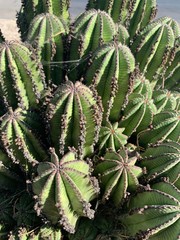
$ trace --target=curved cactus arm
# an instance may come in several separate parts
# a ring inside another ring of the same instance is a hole
[[[34,193],[38,195],[36,210],[38,211],[42,211],[49,220],[54,224],[58,223],[63,226],[65,230],[71,233],[74,233],[75,227],[77,221],[80,216],[85,216],[91,219],[94,215],[94,210],[90,209],[90,201],[96,197],[99,190],[98,186],[94,179],[89,176],[89,167],[86,162],[81,160],[77,160],[74,153],[70,152],[63,156],[61,160],[58,157],[53,149],[51,149],[51,162],[40,163],[38,167],[38,176],[34,179],[33,184],[33,189]]]

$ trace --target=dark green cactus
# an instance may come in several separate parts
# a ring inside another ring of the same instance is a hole
[[[80,82],[73,83],[67,80],[66,84],[62,84],[57,90],[47,109],[47,117],[49,121],[51,138],[54,146],[55,146],[57,153],[63,154],[68,151],[69,147],[75,147],[80,155],[88,156],[93,153],[94,146],[98,139],[102,118],[102,108],[100,103],[98,99],[96,100],[91,90]]]
[[[38,175],[33,181],[33,191],[37,196],[37,203],[36,210],[38,214],[41,212],[54,224],[58,223],[58,224],[62,225],[65,230],[71,233],[74,233],[75,227],[77,221],[80,216],[85,216],[91,219],[94,217],[94,210],[91,209],[91,204],[88,202],[92,200],[96,197],[99,190],[98,184],[96,179],[90,177],[89,166],[86,162],[82,160],[78,160],[73,152],[69,152],[60,159],[58,157],[53,149],[51,149],[51,161],[38,164]]]
[[[139,142],[140,146],[145,147],[147,147],[147,145],[152,143],[153,144],[157,142],[162,142],[167,139],[179,142],[180,140],[180,115],[178,110],[177,112],[172,110],[173,111],[166,111],[159,113],[155,115],[150,129],[144,131],[139,134]]]
[[[129,97],[129,101],[126,107],[123,112],[123,116],[120,121],[119,123],[119,127],[126,129],[122,132],[128,136],[130,136],[134,132],[138,133],[148,128],[152,122],[154,114],[156,114],[156,108],[154,104],[152,99],[148,99],[148,97],[144,94],[145,95],[134,93],[132,93]]]
[[[159,19],[148,25],[138,34],[131,47],[131,49],[135,57],[137,62],[139,63],[139,67],[142,73],[144,73],[145,77],[152,82],[153,85],[155,85],[159,79],[163,77],[165,73],[166,68],[164,68],[164,65],[168,63],[167,62],[169,58],[171,50],[174,46],[175,38],[173,30],[169,25],[164,23],[162,19]]]
[[[43,13],[47,13],[52,14],[58,17],[58,18],[62,18],[65,20],[63,21],[69,22],[69,15],[68,8],[69,10],[70,1],[68,0],[20,0],[22,1],[22,5],[21,9],[17,15],[17,23],[20,29],[22,40],[26,39],[26,38],[31,21],[38,15]]]
[[[141,155],[140,167],[145,167],[147,171],[147,173],[145,177],[148,181],[161,177],[167,177],[172,184],[176,183],[180,177],[180,148],[180,144],[173,142],[169,141],[171,142],[160,143],[162,144],[157,144],[149,148],[143,153]]]
[[[46,159],[47,155],[39,140],[33,132],[32,125],[31,127],[31,122],[33,123],[33,118],[30,117],[34,115],[30,112],[24,111],[19,108],[14,111],[11,109],[2,117],[2,121],[0,126],[1,140],[4,148],[7,153],[14,163],[19,163],[26,171],[30,167],[35,164]]]
[[[0,98],[2,98],[5,106],[8,107],[13,107],[14,110],[18,106],[26,110],[29,107],[37,107],[41,94],[45,87],[44,76],[40,62],[35,58],[34,53],[30,50],[23,44],[15,42],[8,43],[4,42],[5,43],[0,44]]]
[[[109,200],[111,197],[113,201],[116,206],[118,206],[127,195],[127,191],[131,191],[136,189],[139,183],[137,178],[142,175],[142,169],[139,167],[135,166],[136,160],[137,162],[137,156],[129,157],[126,149],[122,149],[117,153],[112,151],[108,151],[103,158],[99,160],[100,162],[95,168],[95,174],[99,176],[102,189],[103,189],[103,198],[102,196],[103,201]]]
[[[121,221],[126,228],[126,235],[128,232],[129,238],[136,239],[150,239],[155,240],[162,239],[167,240],[171,239],[174,240],[179,238],[180,230],[179,231],[180,217],[180,194],[179,190],[169,183],[160,182],[162,183],[153,184],[152,189],[148,189],[145,191],[139,193],[135,196],[131,198],[128,204],[128,208],[129,212],[121,217]]]
[[[88,68],[85,79],[86,84],[89,85],[97,89],[99,96],[101,96],[104,110],[104,120],[109,118],[110,121],[115,122],[119,120],[121,112],[123,106],[126,102],[128,93],[132,90],[133,82],[133,72],[135,69],[135,61],[130,49],[126,46],[116,42],[114,42],[104,45],[93,54],[92,59],[92,65]]]
[[[118,126],[118,122],[112,124],[109,122],[108,122],[104,125],[106,126],[102,126],[100,131],[98,144],[100,145],[98,147],[100,152],[104,152],[106,149],[110,149],[114,151],[118,151],[121,148],[127,143],[127,139],[128,137],[122,133],[124,130],[124,128],[119,128]]]
[[[64,55],[63,57],[64,51],[64,46],[63,37],[68,31],[65,21],[51,14],[47,13],[45,14],[41,14],[35,17],[31,23],[30,26],[27,38],[27,40],[36,50],[37,54],[43,65],[44,70],[46,77],[46,82],[49,83],[52,81],[53,83],[58,84],[62,83],[64,79],[63,78],[62,74]],[[59,65],[54,67],[54,62]]]

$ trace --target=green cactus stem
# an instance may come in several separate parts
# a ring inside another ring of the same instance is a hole
[[[57,90],[47,109],[47,117],[49,121],[51,138],[54,146],[55,146],[57,153],[63,154],[68,151],[69,147],[74,147],[78,152],[80,156],[88,156],[93,153],[94,146],[98,139],[102,118],[102,109],[100,101],[95,97],[93,96],[93,92],[86,86],[79,82],[73,83],[67,80],[66,84],[62,84]]]
[[[130,37],[127,29],[121,24],[116,24],[117,34],[116,32],[116,37],[115,37],[117,40],[118,41],[122,44],[125,45],[129,45]]]
[[[166,68],[164,68],[164,65],[166,65],[170,55],[171,50],[174,46],[175,38],[173,30],[170,26],[164,23],[160,19],[148,25],[138,34],[131,47],[131,49],[134,55],[137,62],[139,63],[139,67],[141,71],[150,82],[154,85],[156,85],[157,81],[164,76]]]
[[[99,145],[98,148],[101,153],[104,152],[105,152],[106,149],[110,149],[114,151],[117,151],[124,146],[127,142],[127,136],[123,134],[124,128],[119,128],[118,126],[118,122],[112,124],[109,122],[107,122],[105,126],[102,126],[100,131],[98,145]]]
[[[110,199],[111,197],[114,203],[117,207],[127,195],[127,191],[132,191],[136,189],[139,183],[137,178],[142,175],[142,169],[139,167],[135,166],[136,160],[137,162],[137,156],[129,157],[126,149],[122,149],[117,152],[110,151],[109,150],[101,160],[100,158],[100,162],[95,168],[95,175],[99,176],[101,185],[101,187],[103,190],[103,195],[102,200],[105,201]]]
[[[92,59],[92,64],[88,69],[85,77],[85,81],[87,85],[92,85],[92,87],[96,88],[98,92],[99,96],[101,96],[104,110],[104,120],[109,120],[114,123],[118,121],[120,117],[121,111],[124,105],[127,101],[127,96],[132,89],[134,77],[133,73],[135,69],[135,60],[129,48],[126,46],[116,42],[113,42],[108,44],[104,45],[93,54]]]
[[[129,235],[129,238],[136,239],[150,239],[155,240],[159,239],[170,240],[168,239],[174,240],[178,239],[180,232],[179,228],[180,220],[180,194],[179,190],[169,183],[160,182],[162,183],[153,184],[152,188],[139,193],[135,196],[131,198],[128,204],[128,208],[129,212],[121,217],[121,221],[125,227],[126,231]]]
[[[38,213],[42,212],[52,224],[58,224],[62,225],[65,230],[71,233],[74,233],[75,227],[77,221],[80,216],[84,216],[92,219],[94,216],[94,211],[90,208],[91,206],[90,201],[97,197],[99,190],[98,184],[96,179],[89,176],[90,172],[89,165],[85,161],[77,159],[74,152],[70,152],[65,155],[60,160],[57,156],[54,149],[51,149],[51,161],[47,162],[40,163],[38,167],[38,175],[33,181],[33,191],[37,196],[37,202],[36,209]]]
[[[155,115],[150,129],[144,131],[139,134],[139,145],[146,148],[148,145],[149,144],[154,144],[158,142],[162,142],[167,139],[179,142],[180,140],[180,113],[177,111],[170,110],[168,111],[161,112]]]
[[[30,167],[35,164],[46,159],[48,157],[38,138],[34,133],[35,131],[30,124],[32,115],[31,116],[31,112],[24,111],[19,108],[14,111],[10,108],[8,112],[2,117],[2,121],[0,126],[1,140],[4,148],[8,155],[14,163],[19,163],[25,171]],[[33,123],[33,118],[32,121]]]
[[[20,30],[22,39],[25,40],[27,36],[28,30],[33,19],[38,15],[43,13],[47,13],[55,15],[58,18],[63,18],[65,22],[69,23],[69,17],[70,19],[68,8],[69,10],[70,1],[68,0],[45,0],[47,1],[41,0],[21,0],[22,2],[22,6],[20,10],[17,15],[17,24]]]
[[[25,44],[14,42],[8,43],[4,43],[0,44],[0,96],[3,100],[5,107],[11,107],[14,109],[18,107],[18,106],[26,110],[29,107],[37,107],[41,94],[45,87],[44,76],[40,62],[36,59],[33,52],[27,48]]]
[[[74,61],[81,59],[81,61],[78,65],[72,64],[69,69],[69,78],[74,80],[78,80],[83,74],[85,70],[87,63],[87,59],[93,51],[105,43],[109,42],[113,39],[116,32],[116,28],[114,23],[110,16],[106,12],[93,9],[83,13],[77,18],[73,24],[71,29],[69,43],[70,41],[69,52],[69,60]]]
[[[42,226],[39,231],[38,234],[32,234],[29,236],[31,237],[27,239],[30,240],[40,240],[38,239],[48,240],[52,239],[53,240],[61,240],[62,238],[62,236],[61,229],[52,227],[52,226],[46,224]]]
[[[129,101],[126,107],[123,112],[123,115],[119,123],[119,127],[126,129],[122,132],[128,136],[131,136],[134,132],[138,133],[148,128],[152,122],[154,114],[156,114],[156,108],[154,104],[152,99],[147,99],[149,98],[144,95],[135,93],[132,93],[129,97]]]
[[[46,77],[46,82],[48,83],[52,82],[55,84],[59,84],[63,82],[63,77],[62,73],[64,56],[63,57],[64,51],[64,35],[69,31],[64,21],[52,14],[47,13],[45,14],[41,14],[35,17],[31,23],[30,26],[27,38],[27,40],[35,49],[39,58],[43,65],[44,70]],[[54,66],[54,62],[55,62],[57,66]]]
[[[160,143],[162,144],[157,144],[148,148],[145,152],[141,154],[141,158],[140,165],[141,167],[145,167],[147,171],[147,173],[144,177],[149,181],[155,179],[155,178],[166,177],[168,178],[170,182],[174,184],[179,180],[180,176],[180,145],[176,142],[168,141],[170,142]]]
[[[148,80],[143,76],[145,75],[139,74],[138,74],[134,82],[133,91],[133,93],[135,93],[143,95],[150,100],[152,99],[152,93],[153,95],[152,87],[149,81],[150,80]]]

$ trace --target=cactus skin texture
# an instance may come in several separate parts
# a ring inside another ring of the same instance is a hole
[[[127,143],[127,139],[128,137],[122,133],[124,130],[124,128],[119,128],[118,126],[118,122],[112,124],[109,122],[108,122],[104,125],[106,126],[102,126],[100,131],[99,138],[99,143],[98,141],[99,147],[98,145],[99,150],[101,153],[105,151],[106,149],[110,149],[114,151],[117,151]]]
[[[101,160],[100,158],[100,162],[95,168],[95,175],[96,175],[100,176],[100,180],[101,186],[104,189],[103,194],[103,198],[102,196],[103,201],[109,200],[111,197],[114,203],[117,207],[127,195],[127,190],[131,191],[136,189],[138,185],[138,180],[137,178],[141,176],[143,170],[139,167],[135,166],[136,160],[137,162],[137,158],[136,156],[132,157],[128,157],[128,153],[126,149],[122,149],[117,152],[110,151],[109,150]]]
[[[149,143],[150,144],[154,144],[157,142],[162,142],[167,139],[178,142],[180,141],[180,122],[179,111],[175,111],[171,110],[173,111],[166,111],[159,113],[155,115],[152,124],[151,129],[146,130],[140,133],[139,136],[139,142],[140,146],[145,147],[147,147]]]
[[[102,109],[101,104],[95,99],[91,90],[80,82],[73,83],[67,80],[66,84],[62,84],[57,90],[54,97],[51,101],[47,110],[47,116],[50,126],[50,132],[53,143],[56,149],[57,153],[63,154],[68,151],[69,147],[73,147],[77,149],[80,156],[87,156],[93,153],[94,146],[98,139],[102,118]]]
[[[92,65],[88,68],[85,79],[86,85],[96,88],[98,93],[101,97],[104,110],[104,121],[109,119],[112,123],[119,121],[121,111],[127,99],[126,99],[128,94],[131,90],[133,83],[133,73],[135,69],[135,61],[130,49],[126,46],[119,43],[113,42],[108,44],[104,45],[93,54],[92,59]]]
[[[63,37],[68,31],[68,29],[64,21],[53,15],[48,13],[46,14],[41,14],[35,17],[31,23],[30,26],[27,38],[27,40],[35,49],[37,53],[37,54],[43,65],[44,70],[46,77],[46,82],[48,83],[52,81],[55,84],[60,84],[63,80],[61,65],[53,69],[53,64],[50,63],[53,62],[61,62],[60,65],[64,59],[63,55],[64,53],[64,46]]]
[[[27,36],[27,32],[30,26],[31,21],[38,15],[43,13],[47,13],[52,14],[58,17],[59,18],[63,18],[65,22],[69,22],[69,13],[68,11],[70,3],[69,0],[22,0],[22,5],[21,9],[17,15],[17,22],[19,29],[20,27],[21,37],[24,41],[25,40]]]
[[[174,184],[179,180],[180,176],[180,145],[176,142],[168,141],[170,142],[166,142],[149,147],[145,152],[141,154],[141,159],[140,163],[139,163],[141,167],[145,167],[147,171],[147,173],[144,177],[149,181],[155,179],[155,178],[166,177],[168,178],[170,182]]]
[[[116,31],[117,29],[116,37],[115,37],[117,40],[118,41],[122,44],[125,45],[129,45],[130,37],[128,32],[126,28],[121,24],[116,24]]]
[[[75,153],[70,152],[65,155],[60,160],[57,156],[54,149],[51,149],[51,161],[49,162],[40,163],[38,167],[38,175],[33,181],[33,192],[38,196],[36,208],[37,212],[42,212],[51,222],[53,224],[59,223],[67,232],[74,233],[75,229],[75,225],[77,221],[80,216],[85,216],[91,219],[94,217],[94,210],[91,209],[91,204],[88,202],[92,200],[96,197],[99,190],[98,183],[96,179],[89,176],[89,165],[85,161],[76,159]]]
[[[159,19],[148,25],[138,34],[131,47],[131,49],[134,55],[136,60],[139,64],[139,67],[141,71],[150,82],[155,86],[158,80],[158,79],[163,77],[165,73],[164,72],[166,68],[164,68],[164,65],[166,65],[172,48],[173,48],[175,40],[175,38],[173,30],[168,24],[163,23],[162,19]]]
[[[115,23],[120,23],[124,25],[127,27],[130,34],[131,38],[140,30],[144,28],[149,22],[155,18],[157,10],[156,5],[156,0],[132,0],[134,1],[128,0],[127,1],[121,0],[109,0],[104,2],[104,1],[99,0],[95,1],[93,0],[89,0],[88,4],[87,5],[87,9],[96,8],[94,9],[99,9],[105,11],[111,16]]]
[[[149,80],[148,80],[141,74],[137,74],[136,78],[134,82],[133,91],[133,93],[135,93],[143,95],[148,99],[151,100],[152,98],[153,93],[151,84],[150,84]]]
[[[2,117],[2,121],[0,126],[1,140],[4,148],[8,155],[13,161],[15,163],[19,163],[26,172],[32,165],[36,164],[40,161],[42,161],[47,158],[47,154],[36,136],[33,131],[31,124],[33,122],[33,118],[31,121],[31,114],[23,110],[19,108],[14,111],[11,109]]]
[[[179,238],[180,231],[179,227],[180,221],[180,194],[179,190],[169,183],[165,182],[161,182],[153,185],[152,189],[148,189],[145,191],[139,193],[135,196],[131,198],[128,204],[129,214],[122,216],[121,220],[124,226],[125,226],[130,238],[137,240],[141,239],[145,240],[148,239],[157,240],[159,239],[170,240],[168,239],[175,240]]]
[[[127,105],[123,112],[123,116],[120,121],[119,123],[119,127],[121,128],[125,128],[126,129],[122,132],[128,136],[131,136],[134,132],[138,133],[148,128],[149,127],[153,120],[153,116],[156,112],[156,108],[154,104],[152,99],[149,99],[145,96],[141,94],[133,93],[129,96],[129,100]]]
[[[33,52],[31,51],[23,44],[13,42],[11,43],[4,43],[0,44],[0,96],[3,100],[6,107],[12,106],[14,110],[18,106],[26,110],[29,107],[37,107],[41,94],[45,87],[44,79],[44,75],[41,69],[41,65],[39,61],[35,59]]]

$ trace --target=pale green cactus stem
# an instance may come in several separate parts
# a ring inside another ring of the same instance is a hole
[[[139,73],[136,78],[134,82],[133,91],[133,93],[135,93],[143,95],[150,100],[152,99],[152,95],[153,93],[151,85],[149,81],[150,80],[148,80],[144,77],[145,76]]]
[[[70,59],[78,59],[76,56],[81,57],[86,54],[90,51],[94,51],[97,48],[104,43],[106,43],[112,40],[116,32],[115,25],[113,21],[109,15],[106,12],[93,9],[94,10],[90,10],[83,13],[77,18],[73,24],[72,32],[73,36],[71,46],[72,52],[70,52]],[[78,53],[76,53],[74,46],[77,46],[78,50]]]
[[[121,24],[116,24],[117,34],[116,32],[116,37],[115,37],[117,40],[118,41],[124,45],[129,45],[130,37],[127,29]]]
[[[158,142],[162,142],[167,139],[179,142],[180,140],[180,112],[171,110],[167,111],[161,112],[155,115],[151,126],[149,129],[144,131],[140,133],[138,137],[139,145],[146,148],[148,145],[149,144],[154,144]]]
[[[141,71],[145,76],[152,84],[152,86],[155,86],[160,77],[162,79],[165,73],[166,69],[163,65],[166,65],[169,58],[170,54],[171,51],[174,46],[175,38],[174,33],[172,29],[168,24],[164,24],[160,19],[148,25],[138,34],[131,47],[131,49],[134,54],[136,60],[139,65],[139,67]]]
[[[170,182],[174,184],[179,180],[180,176],[180,160],[179,162],[180,156],[180,144],[176,142],[170,141],[154,145],[148,148],[145,152],[141,154],[141,159],[140,163],[139,163],[141,167],[145,167],[148,173],[144,176],[147,181],[150,181],[157,178],[164,177],[168,178]]]
[[[124,133],[123,135],[124,128],[119,128],[118,126],[118,122],[112,124],[109,122],[108,122],[104,125],[106,126],[102,126],[100,131],[98,144],[98,148],[100,152],[101,153],[106,151],[106,149],[110,149],[114,151],[118,151],[121,148],[127,143],[127,138],[128,138]]]
[[[14,110],[18,106],[24,109],[31,107],[37,108],[37,105],[41,96],[42,91],[45,89],[45,83],[44,79],[45,77],[42,71],[42,67],[40,63],[36,58],[33,52],[30,50],[23,44],[15,42],[8,43],[4,43],[0,44],[0,96],[3,100],[5,106],[7,107],[11,106]]]
[[[45,14],[41,14],[35,17],[31,23],[30,26],[27,38],[27,40],[35,49],[39,58],[43,65],[44,70],[46,77],[46,82],[48,83],[52,82],[55,84],[59,84],[63,82],[63,74],[62,74],[64,55],[63,57],[64,51],[64,44],[63,37],[68,33],[68,29],[64,21],[52,14],[47,13]],[[57,66],[53,67],[54,63],[55,62]]]
[[[137,135],[140,131],[147,129],[150,125],[152,123],[154,114],[156,114],[156,108],[154,104],[152,99],[150,99],[144,95],[135,93],[132,93],[129,97],[129,101],[126,107],[123,112],[122,117],[119,123],[119,127],[126,129],[122,132],[128,136],[131,136],[135,131]]]
[[[157,113],[160,113],[162,111],[171,110],[175,110],[177,105],[177,98],[179,97],[175,95],[177,94],[172,94],[174,93],[169,91],[165,89],[163,90],[154,90],[153,95],[153,97],[154,103],[157,109]]]
[[[20,164],[21,168],[25,171],[32,168],[32,166],[40,161],[44,160],[48,157],[45,151],[35,133],[35,129],[33,129],[31,125],[31,121],[33,122],[33,119],[31,120],[31,113],[26,112],[19,108],[14,111],[11,109],[2,117],[1,122],[0,128],[1,138],[2,144],[6,152],[13,162]]]
[[[131,198],[128,204],[128,208],[129,212],[125,215],[121,215],[120,219],[126,230],[126,234],[131,238],[136,240],[143,239],[148,239],[157,240],[161,239],[168,240],[170,239],[175,240],[179,238],[180,210],[180,191],[171,184],[166,182],[161,182],[153,185],[151,189],[147,189],[141,192],[137,193],[137,195]]]
[[[87,217],[91,219],[94,217],[94,210],[91,209],[91,205],[89,202],[95,198],[96,198],[99,191],[98,183],[96,179],[90,176],[90,167],[85,161],[77,159],[74,152],[69,152],[60,159],[57,156],[54,149],[50,149],[51,151],[51,161],[38,164],[38,175],[33,181],[33,191],[37,196],[37,203],[35,208],[39,215],[42,212],[52,224],[57,224],[61,225],[67,232],[74,233],[77,220],[81,216]]]
[[[43,13],[47,13],[52,14],[59,18],[63,18],[64,21],[68,23],[70,18],[68,8],[69,10],[70,2],[69,0],[21,0],[22,2],[22,6],[18,14],[17,15],[17,23],[20,29],[22,40],[26,39],[26,38],[31,21],[38,15]]]
[[[61,240],[62,238],[62,236],[61,229],[52,227],[52,226],[46,224],[44,225],[40,228],[38,233],[36,234],[31,234],[29,238],[27,239],[30,240],[37,240],[41,239],[46,240],[50,239],[55,240]]]
[[[104,110],[104,120],[109,120],[113,123],[118,121],[120,117],[121,111],[127,103],[127,98],[128,94],[132,91],[134,76],[135,64],[135,60],[129,48],[126,46],[116,42],[111,42],[111,43],[104,45],[93,54],[92,58],[92,62],[91,66],[87,70],[87,72],[85,77],[85,81],[87,85],[97,89],[99,96],[101,96]]]
[[[63,154],[68,151],[69,147],[74,147],[78,151],[79,155],[84,156],[88,156],[92,154],[94,150],[95,143],[97,143],[101,124],[102,118],[102,109],[101,104],[97,97],[98,96],[93,96],[93,92],[86,86],[79,82],[73,83],[69,81],[65,82],[67,83],[61,85],[57,90],[47,109],[47,117],[49,121],[50,127],[50,133],[53,144],[55,146],[57,153]]]
[[[142,169],[139,167],[135,166],[135,164],[137,160],[137,156],[130,157],[128,156],[128,152],[127,150],[123,148],[117,152],[111,151],[107,151],[107,152],[104,157],[99,159],[99,163],[95,168],[95,175],[99,176],[100,181],[102,190],[103,190],[103,195],[102,200],[105,201],[110,199],[111,197],[115,205],[116,206],[120,205],[122,201],[126,196],[127,198],[127,191],[132,191],[136,189],[139,183],[138,184],[138,179],[142,174]]]

